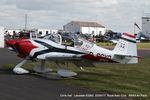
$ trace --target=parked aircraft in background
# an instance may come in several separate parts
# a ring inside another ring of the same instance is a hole
[[[114,63],[127,64],[138,63],[138,60],[136,44],[136,37],[132,35],[125,33],[124,32],[121,38],[120,38],[115,47],[114,50],[109,50],[98,46],[80,37],[79,35],[75,34],[71,34],[67,37],[70,39],[65,40],[67,41],[62,40],[67,38],[66,36],[65,38],[58,34],[54,34],[48,35],[41,39],[35,39],[29,40],[31,39],[25,40],[10,40],[6,42],[7,46],[11,47],[17,52],[19,57],[24,58],[24,60],[17,65],[16,66],[13,70],[14,72],[18,74],[23,74],[28,73],[30,72],[25,69],[21,68],[22,65],[29,60],[41,60],[41,65],[39,66],[34,67],[35,72],[44,73],[50,71],[49,69],[45,68],[45,61],[50,61],[55,62],[58,69],[57,73],[61,76],[65,77],[69,77],[77,75],[77,73],[64,69],[63,68],[59,66],[59,62],[64,62],[69,61],[73,62],[76,66],[80,67],[80,66],[84,67],[85,66],[94,66],[94,63],[100,63],[98,62],[107,63]]]
[[[134,24],[139,30],[138,34],[136,34],[136,40],[139,41],[142,39],[150,39],[150,36],[146,34],[143,34],[142,30],[141,29],[137,23],[135,22]]]

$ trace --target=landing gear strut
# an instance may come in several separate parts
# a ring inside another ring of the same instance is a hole
[[[14,73],[19,74],[26,74],[30,72],[20,67],[22,66],[22,65],[27,62],[27,59],[24,59],[23,61],[16,65],[14,69],[13,70]]]
[[[75,76],[78,74],[69,70],[64,69],[60,67],[57,61],[55,61],[56,66],[58,69],[57,73],[59,76],[66,77],[70,77]],[[27,62],[27,59],[24,59],[23,61],[16,65],[14,69],[13,70],[14,73],[21,74],[26,74],[30,72],[20,67],[22,66],[22,65]],[[45,68],[45,60],[43,60],[42,59],[41,64],[40,66],[36,66],[34,67],[34,71],[40,73],[46,73],[51,71],[53,70],[49,68]]]

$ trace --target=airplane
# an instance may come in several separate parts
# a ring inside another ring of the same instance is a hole
[[[127,33],[123,33],[122,37],[119,40],[113,50],[109,50],[101,47],[80,37],[78,34],[71,34],[69,35],[67,40],[71,40],[72,44],[65,44],[63,43],[66,38],[59,34],[54,34],[48,35],[41,39],[40,38],[23,40],[10,40],[6,42],[6,46],[13,48],[13,50],[17,52],[19,57],[23,58],[24,60],[18,64],[13,68],[13,72],[17,74],[25,74],[29,73],[29,71],[25,69],[21,68],[23,67],[21,66],[29,60],[33,60],[32,61],[36,60],[41,61],[41,65],[40,66],[36,66],[34,67],[34,71],[40,73],[45,73],[51,71],[51,69],[46,68],[45,65],[45,61],[51,61],[55,63],[58,70],[57,69],[57,74],[63,77],[70,77],[75,76],[78,74],[68,69],[63,69],[60,65],[61,62],[73,62],[76,66],[81,67],[95,66],[93,65],[96,63],[103,63],[132,64],[138,63],[138,58],[143,58],[139,56],[137,56],[136,37],[132,35]]]

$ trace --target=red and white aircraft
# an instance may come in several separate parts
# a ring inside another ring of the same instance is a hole
[[[125,33],[124,32],[122,36],[119,40],[117,44],[113,50],[109,50],[98,46],[97,45],[90,42],[81,38],[80,36],[76,34],[72,34],[68,37],[74,41],[72,41],[72,45],[63,45],[62,40],[64,37],[58,34],[52,34],[47,36],[42,39],[24,40],[10,40],[5,43],[9,46],[13,48],[14,50],[18,52],[18,56],[25,59],[22,62],[17,65],[16,66],[13,70],[14,72],[18,74],[23,74],[28,73],[30,72],[20,67],[28,60],[41,60],[41,65],[39,66],[34,67],[34,71],[42,73],[50,71],[49,69],[45,68],[45,61],[48,60],[55,62],[58,69],[57,73],[61,76],[65,77],[69,77],[77,75],[77,73],[64,69],[59,66],[59,62],[72,61],[75,65],[84,67],[85,66],[94,66],[95,62],[112,63],[130,64],[134,63],[138,63],[138,60],[136,44],[136,37],[132,35]]]

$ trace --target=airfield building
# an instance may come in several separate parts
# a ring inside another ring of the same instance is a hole
[[[0,27],[0,48],[4,48],[4,27]]]
[[[44,36],[51,33],[57,33],[58,31],[59,30],[51,29],[37,29],[37,31],[40,36]]]
[[[142,31],[144,35],[149,36],[150,36],[150,16],[143,16],[142,19]]]
[[[21,29],[5,29],[5,33],[6,33],[12,36],[12,35],[16,34],[20,34],[19,33]]]
[[[98,35],[104,35],[106,30],[106,28],[105,27],[101,25],[96,22],[91,22],[77,21],[72,21],[63,26],[63,30],[65,31],[72,32],[79,32],[83,34],[91,34],[95,36]]]
[[[35,31],[36,32],[38,36],[45,36],[47,34],[53,33],[57,33],[59,31],[55,29],[31,29],[27,31]],[[15,34],[17,34],[18,36],[19,32],[24,31],[21,29],[5,29],[5,34],[8,34],[12,36]]]

